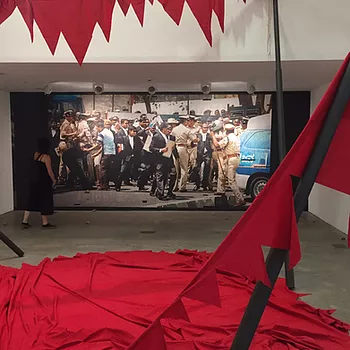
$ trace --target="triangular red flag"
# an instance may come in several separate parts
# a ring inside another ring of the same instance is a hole
[[[61,31],[60,25],[58,21],[58,13],[61,12],[59,3],[51,1],[41,1],[33,0],[32,3],[33,12],[35,21],[38,26],[40,31],[50,50],[53,56],[54,55],[58,42]]]
[[[130,0],[130,2],[139,21],[141,25],[142,26],[143,26],[144,20],[145,2],[145,0]]]
[[[125,17],[127,15],[130,5],[130,0],[117,0],[120,7]]]
[[[200,26],[206,38],[210,45],[211,47],[212,45],[212,38],[211,27],[212,17],[213,5],[212,0],[205,1],[201,0],[186,0],[193,14]]]
[[[181,299],[180,299],[176,301],[170,306],[170,307],[166,309],[164,313],[162,314],[162,318],[168,318],[177,319],[181,319],[189,322],[190,320],[187,312],[185,308]]]
[[[101,4],[100,13],[98,19],[98,23],[100,27],[103,32],[107,41],[109,43],[112,24],[112,20],[113,12],[115,5],[115,0],[103,0],[99,3]]]
[[[344,113],[333,139],[317,178],[317,183],[344,193],[350,195],[350,151],[350,100]]]
[[[165,340],[164,336],[164,332],[163,328],[158,320],[151,324],[147,329],[136,341],[127,348],[129,350],[152,350],[150,349],[159,350],[165,350],[167,349]]]
[[[30,33],[31,41],[32,43],[34,40],[34,33],[33,28],[34,20],[33,15],[32,2],[29,0],[17,0],[17,6],[28,28]]]
[[[11,16],[16,7],[16,1],[14,0],[4,0],[1,2],[0,11],[0,25],[8,18]]]
[[[301,177],[321,130],[323,123],[332,104],[340,82],[350,61],[350,52],[330,85],[326,93],[318,105],[308,123],[294,144],[292,148],[280,166],[276,171],[274,176],[278,177],[286,171],[295,176]],[[318,176],[317,182],[346,193],[350,194],[350,184],[347,180],[349,177],[349,167],[341,166],[344,164],[349,164],[349,158],[350,154],[344,150],[349,149],[349,117],[349,105],[345,112],[323,163]],[[341,161],[337,161],[341,155]]]
[[[216,15],[218,19],[222,31],[224,34],[225,22],[225,0],[213,0],[214,4],[213,8]]]
[[[88,0],[72,1],[70,0],[65,2],[65,12],[60,11],[60,14],[55,14],[60,17],[60,27],[62,28],[62,32],[67,42],[79,64],[82,64],[91,41],[93,32],[99,16],[99,3],[94,0]]]
[[[163,7],[165,11],[173,20],[178,26],[180,23],[183,11],[185,0],[158,0],[160,4],[162,4]]]
[[[200,276],[200,278],[191,286],[184,291],[181,295],[185,297],[219,307],[221,307],[221,302],[217,279],[216,274],[216,269],[211,269]]]

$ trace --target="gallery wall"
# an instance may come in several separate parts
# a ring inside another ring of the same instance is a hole
[[[7,212],[13,210],[13,190],[12,167],[12,152],[11,129],[10,106],[10,95],[8,92],[0,91],[0,157],[1,161],[0,182],[0,215]]]
[[[309,199],[309,211],[326,222],[344,233],[348,234],[348,226],[350,211],[350,196],[319,184],[315,184]],[[322,98],[328,87],[327,84],[316,89],[311,92],[311,108],[312,112],[315,110],[319,102]],[[343,166],[349,166],[347,163]]]
[[[270,0],[248,0],[246,5],[242,0],[236,1],[226,0],[226,33],[222,34],[217,18],[214,13],[212,21],[213,47],[210,47],[195,18],[186,3],[179,28],[172,20],[157,0],[153,6],[146,0],[144,26],[141,27],[131,7],[125,18],[118,4],[114,10],[113,23],[110,43],[107,43],[99,27],[95,29],[85,62],[173,62],[226,61],[265,61],[272,60],[274,56],[273,41],[272,9]],[[283,60],[313,60],[342,59],[347,55],[350,33],[350,27],[348,23],[349,0],[330,1],[326,0],[280,0],[281,34],[282,56]],[[55,56],[52,56],[36,24],[34,35],[34,43],[30,43],[30,34],[17,8],[10,18],[0,26],[0,62],[76,62],[62,34]]]

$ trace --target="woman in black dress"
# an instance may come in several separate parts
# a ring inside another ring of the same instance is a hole
[[[42,138],[38,140],[37,151],[34,155],[32,160],[32,164],[29,175],[30,179],[29,198],[26,210],[23,218],[22,225],[25,229],[31,227],[28,221],[31,212],[40,212],[42,217],[42,228],[54,228],[55,226],[49,223],[48,216],[53,214],[53,186],[57,183],[52,169],[51,160],[49,155],[50,147],[50,141],[46,138]]]

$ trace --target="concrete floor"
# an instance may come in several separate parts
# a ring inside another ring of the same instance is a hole
[[[0,217],[0,229],[25,251],[25,257],[19,259],[4,245],[0,243],[0,264],[15,267],[20,267],[22,263],[37,264],[46,257],[52,258],[58,255],[72,256],[79,252],[102,252],[116,250],[151,250],[158,251],[162,250],[173,252],[182,248],[213,251],[223,239],[241,216],[242,212],[164,212],[160,211],[144,212],[137,211],[101,212],[96,211],[84,212],[70,212],[58,212],[52,220],[59,226],[56,230],[46,231],[41,229],[38,215],[32,218],[33,228],[26,230],[22,230],[20,225],[22,213],[13,212]],[[346,237],[338,231],[308,213],[304,213],[299,224],[300,237],[302,243],[303,259],[296,269],[296,283],[298,292],[309,292],[313,294],[302,299],[316,307],[327,309],[337,309],[335,316],[344,321],[350,322],[350,274],[349,270],[350,262],[350,251],[347,247]]]

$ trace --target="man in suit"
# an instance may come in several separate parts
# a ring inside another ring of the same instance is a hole
[[[172,156],[168,157],[163,155],[168,152],[167,144],[170,139],[171,127],[167,123],[163,123],[159,128],[159,131],[154,134],[152,140],[151,144],[150,149],[154,154],[155,160],[155,174],[154,178],[155,186],[155,194],[158,199],[163,200],[174,198],[173,190],[175,185],[176,177],[176,172]],[[169,187],[167,197],[164,193],[166,184],[170,179],[168,187]],[[175,136],[171,139],[175,142]]]
[[[145,143],[148,136],[148,130],[150,122],[146,115],[141,115],[139,125],[137,128],[137,136],[139,136],[143,142],[144,143]]]
[[[116,190],[120,192],[122,181],[126,182],[130,173],[135,181],[138,177],[138,169],[140,165],[141,159],[141,152],[143,147],[143,143],[137,135],[137,129],[131,125],[128,130],[128,135],[122,138],[123,144],[123,158],[120,172],[118,178],[116,186]]]
[[[209,127],[207,123],[203,123],[201,130],[198,135],[198,142],[197,149],[198,147],[197,156],[197,160],[195,169],[194,173],[195,183],[196,185],[195,190],[199,190],[201,186],[205,191],[210,188],[209,183],[210,168],[212,156],[212,148],[211,141],[212,143],[211,137],[209,133]],[[202,179],[201,176],[201,171],[202,165],[204,165]]]
[[[120,128],[116,134],[115,135],[115,142],[117,149],[116,164],[116,168],[121,169],[123,162],[124,164],[125,154],[123,148],[124,140],[125,142],[124,138],[128,136],[128,133],[129,123],[128,119],[121,119],[120,124]],[[129,170],[127,168],[127,173],[123,173],[123,180],[125,185],[131,185],[130,178],[131,180],[131,174]],[[120,174],[120,170],[119,169],[119,174]]]

